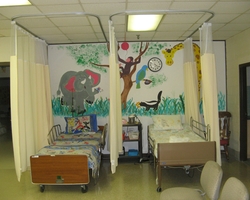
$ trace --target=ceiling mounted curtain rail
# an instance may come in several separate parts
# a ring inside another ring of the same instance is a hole
[[[95,17],[98,21],[100,27],[103,35],[105,39],[106,42],[108,42],[108,40],[105,34],[104,29],[103,27],[100,19],[99,16],[91,13],[81,12],[68,12],[64,13],[55,13],[39,14],[23,15],[16,16],[11,19],[11,21],[15,21],[17,25],[21,27],[28,32],[39,38],[36,34],[34,34],[26,28],[18,23],[16,20],[21,18],[25,18],[40,17],[50,17],[67,16],[88,16]]]
[[[164,14],[171,13],[175,14],[194,13],[199,13],[210,14],[210,17],[209,17],[196,29],[186,38],[190,38],[193,34],[197,32],[202,25],[203,23],[207,22],[214,17],[214,12],[213,12],[206,10],[145,10],[137,11],[133,10],[129,10],[127,11],[115,13],[109,16],[110,21],[112,21],[112,19],[114,16],[121,15],[140,15],[145,14],[143,15],[150,14]]]

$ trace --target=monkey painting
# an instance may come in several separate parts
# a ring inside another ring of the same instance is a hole
[[[124,68],[120,67],[121,71],[121,76],[126,75],[130,73],[130,70],[132,66],[137,64],[140,63],[141,59],[140,57],[138,60],[138,61],[133,62],[133,57],[131,56],[126,59],[126,61],[120,58],[119,54],[118,57],[119,62],[123,63],[124,64],[125,64]]]

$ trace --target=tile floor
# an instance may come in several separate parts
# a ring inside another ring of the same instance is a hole
[[[0,136],[0,199],[7,200],[11,200],[15,199],[20,200],[32,200],[36,199],[49,200],[56,199],[65,200],[72,199],[76,200],[81,199],[95,200],[99,199],[108,200],[121,200],[125,199],[134,200],[138,200],[159,199],[160,195],[156,190],[157,187],[155,181],[155,172],[152,164],[148,162],[136,163],[120,163],[115,174],[112,174],[110,170],[110,163],[106,160],[103,161],[98,182],[95,186],[93,179],[90,182],[87,193],[81,193],[80,186],[46,186],[45,191],[41,193],[38,186],[31,183],[30,171],[23,172],[20,183],[18,182],[15,174],[13,156],[11,137],[9,133]],[[162,190],[163,190],[169,187],[180,186],[184,186],[196,188],[200,188],[199,183],[200,171],[196,169],[190,171],[190,172],[187,176],[183,169],[169,169],[163,170]],[[250,192],[250,165],[246,164],[248,162],[241,162],[237,161],[232,158],[227,162],[223,157],[223,162],[222,166],[224,174],[222,184],[223,185],[226,179],[232,176],[239,178],[247,187]]]

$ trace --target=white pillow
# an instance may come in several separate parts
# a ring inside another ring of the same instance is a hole
[[[179,129],[183,129],[183,127],[181,121],[181,116],[179,115],[154,115],[152,116],[154,125],[154,130],[166,130]]]

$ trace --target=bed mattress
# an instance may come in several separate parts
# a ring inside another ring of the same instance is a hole
[[[173,143],[192,142],[206,142],[206,140],[200,136],[194,133],[190,126],[186,124],[183,125],[183,129],[175,130],[177,129],[171,130],[154,130],[154,125],[152,124],[150,125],[149,126],[148,134],[150,145],[151,145],[153,149],[152,150],[155,156],[157,157],[157,149],[158,143]]]
[[[50,145],[59,146],[76,146],[81,145],[79,146],[86,145],[90,145],[94,147],[96,151],[98,151],[100,146],[100,142],[95,140],[56,140]]]
[[[64,133],[62,133],[55,139],[58,140],[95,140],[100,141],[102,132],[100,131],[96,132],[84,132],[76,134],[72,134],[68,133],[69,134]]]

